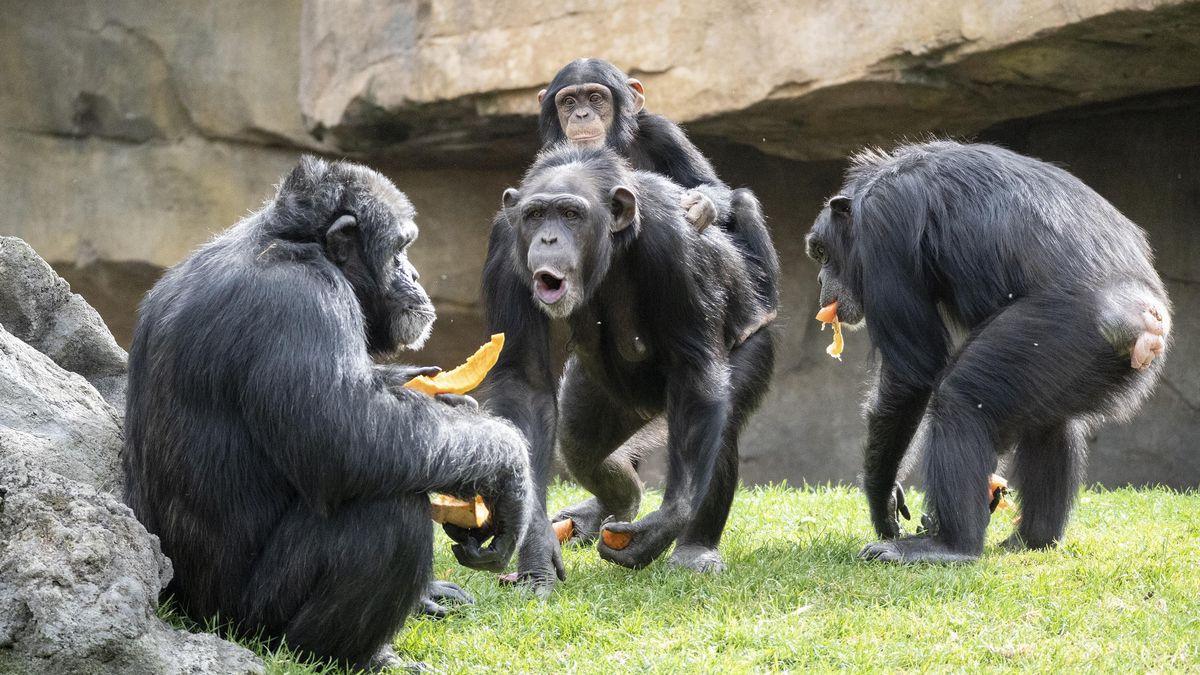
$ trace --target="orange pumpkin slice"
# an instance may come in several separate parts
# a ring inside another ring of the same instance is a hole
[[[620,550],[626,548],[630,543],[632,539],[632,535],[628,533],[615,532],[604,528],[601,533],[602,539],[605,545],[614,550]]]
[[[841,361],[841,356],[844,346],[844,342],[840,322],[837,315],[838,303],[835,301],[824,307],[817,313],[815,318],[822,323],[822,331],[825,324],[833,324],[834,339],[833,343],[826,348],[827,354],[836,359]]]
[[[573,520],[568,518],[563,520],[552,523],[552,527],[559,543],[562,544],[569,540],[573,535],[574,527]]]
[[[504,344],[504,333],[492,335],[490,341],[482,346],[461,365],[450,371],[440,373],[433,377],[419,376],[406,383],[405,387],[433,396],[439,394],[466,394],[480,385],[497,361]]]
[[[463,528],[476,529],[487,523],[490,513],[481,496],[477,496],[471,501],[465,501],[452,496],[433,492],[430,496],[432,519],[438,523],[449,523]]]

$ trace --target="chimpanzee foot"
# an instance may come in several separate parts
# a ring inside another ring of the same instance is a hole
[[[370,660],[363,670],[369,673],[397,672],[416,673],[429,673],[434,672],[428,665],[422,662],[406,661],[400,658],[391,645],[385,645]]]
[[[472,596],[459,586],[451,582],[435,580],[428,583],[415,609],[414,614],[436,618],[443,618],[454,610],[445,604],[475,604]]]
[[[726,566],[717,550],[697,545],[677,545],[670,559],[672,565],[686,568],[698,573],[718,573],[725,570]]]
[[[1137,337],[1131,352],[1131,367],[1141,370],[1150,366],[1154,359],[1162,355],[1166,345],[1166,337],[1167,323],[1158,309],[1151,307],[1144,310],[1141,315],[1142,332]]]
[[[640,569],[650,564],[668,548],[678,535],[679,527],[672,525],[670,521],[658,511],[637,522],[610,522],[605,524],[603,529],[613,533],[623,539],[628,535],[628,543],[622,548],[612,548],[605,541],[603,534],[596,546],[601,559],[632,569]]]
[[[865,546],[860,552],[858,557],[863,560],[889,562],[909,564],[914,563],[951,564],[976,562],[979,555],[957,551],[930,537],[906,537],[899,539],[874,542]]]
[[[573,520],[573,534],[567,542],[582,545],[590,545],[596,541],[599,536],[601,527],[605,521],[611,518],[622,519],[632,518],[635,514],[614,514],[594,497],[562,509],[551,518],[551,522],[557,522],[567,519]]]

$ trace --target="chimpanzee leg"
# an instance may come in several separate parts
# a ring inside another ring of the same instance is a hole
[[[606,519],[631,520],[637,515],[643,489],[631,456],[615,451],[645,423],[644,419],[616,402],[587,376],[577,359],[572,357],[566,365],[559,396],[560,404],[558,439],[561,452],[573,478],[595,497],[565,508],[550,519],[555,522],[570,518],[574,524],[573,541],[589,544],[598,538],[601,525]]]
[[[745,423],[758,407],[768,387],[774,363],[774,344],[768,330],[764,329],[753,335],[730,354],[732,408],[725,430],[723,447],[717,461],[707,494],[688,527],[678,540],[671,559],[672,563],[700,572],[721,571],[725,566],[717,550],[737,487],[739,463],[739,437]]]
[[[1021,509],[1021,519],[1017,529],[1004,543],[1005,547],[1015,549],[1026,547],[1037,549],[1054,546],[1061,539],[1078,489],[1083,479],[1086,450],[1085,426],[1078,421],[1069,421],[1058,426],[1024,433],[1016,449],[1015,484]]]
[[[988,475],[996,466],[996,450],[1002,439],[1017,437],[1028,428],[1040,428],[1094,409],[1128,381],[1139,375],[1098,331],[1096,301],[1093,297],[1044,295],[1021,298],[975,332],[941,377],[923,421],[924,464],[929,504],[935,527],[933,535],[868,544],[861,554],[863,558],[907,562],[957,562],[973,560],[981,554],[989,515]],[[1064,472],[1070,466],[1060,461],[1029,467],[1029,471]],[[1055,480],[1048,476],[1038,475],[1039,480]]]
[[[377,654],[387,650],[426,586],[431,572],[433,534],[427,498],[422,494],[398,500],[347,503],[328,516],[320,516],[299,502],[281,519],[259,557],[255,571],[242,591],[241,629],[252,633],[259,627],[284,636],[288,646],[337,660],[344,666],[370,669]]]

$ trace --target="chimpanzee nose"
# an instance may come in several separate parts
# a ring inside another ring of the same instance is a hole
[[[590,110],[586,109],[580,109],[575,112],[576,117],[582,119],[586,119],[590,114]]]
[[[557,242],[557,236],[553,235],[541,235],[541,242],[545,244],[553,244]]]

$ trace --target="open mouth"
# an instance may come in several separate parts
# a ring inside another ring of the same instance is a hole
[[[554,304],[564,296],[567,290],[567,282],[565,278],[556,272],[544,268],[537,271],[534,275],[534,293],[538,300],[546,304]]]

